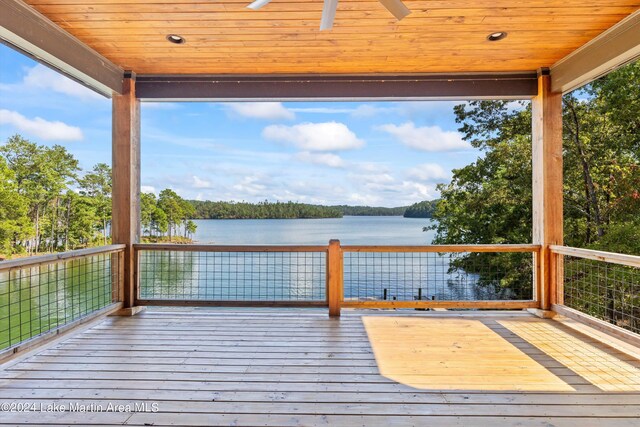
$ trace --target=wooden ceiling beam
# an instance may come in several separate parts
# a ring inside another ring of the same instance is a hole
[[[120,68],[74,37],[21,0],[0,0],[0,42],[9,46],[62,73],[88,87],[110,98],[113,92],[122,93],[124,71]]]
[[[555,63],[551,68],[551,91],[560,92],[566,93],[582,86],[604,75],[618,67],[634,60],[640,57],[640,9],[634,13],[564,58]]]
[[[286,101],[303,100],[330,101],[385,100],[496,99],[530,99],[537,95],[537,77],[535,72],[528,73],[486,74],[377,75],[321,75],[259,76],[175,76],[137,75],[137,95],[140,99],[157,101],[182,100],[248,101],[277,100]]]

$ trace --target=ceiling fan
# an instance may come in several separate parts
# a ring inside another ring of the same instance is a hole
[[[320,26],[320,31],[332,29],[337,7],[338,0],[324,0],[324,4],[322,14]],[[379,0],[384,7],[399,20],[403,19],[406,16],[412,12],[404,5],[404,3],[400,0]],[[258,10],[270,2],[272,0],[256,0],[246,7],[253,10]]]

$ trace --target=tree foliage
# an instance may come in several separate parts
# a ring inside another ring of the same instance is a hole
[[[332,207],[340,210],[343,215],[350,216],[403,216],[407,208],[406,206],[396,207],[382,207],[360,206],[336,205]]]
[[[2,202],[0,204],[0,253],[11,254],[15,243],[23,239],[30,234],[30,228],[29,219],[27,215],[28,207],[26,199],[18,192],[14,172],[8,167],[5,159],[0,156],[0,199]]]
[[[103,163],[99,163],[93,167],[92,171],[85,174],[78,182],[80,186],[80,193],[87,196],[92,199],[95,209],[96,214],[100,219],[103,238],[103,243],[106,244],[108,237],[108,224],[110,220],[112,207],[111,201],[112,183],[112,178],[111,169],[109,165]]]
[[[336,207],[316,205],[292,202],[270,202],[266,200],[259,203],[214,201],[189,201],[195,209],[195,214],[194,218],[201,219],[281,219],[304,218],[337,218],[343,215],[340,209]]]
[[[565,244],[639,254],[640,240],[632,238],[638,234],[640,211],[640,62],[620,69],[587,86],[579,92],[566,95],[563,100],[564,146],[564,216]],[[454,170],[451,183],[438,186],[442,196],[434,213],[437,244],[522,243],[532,242],[531,106],[523,103],[517,109],[511,102],[489,101],[475,101],[455,107],[454,111],[465,140],[482,151],[482,155],[470,165]],[[493,254],[479,254],[484,264],[509,273],[501,285],[508,286],[526,275],[530,275],[530,257]]]
[[[438,202],[437,200],[432,200],[430,201],[424,201],[416,203],[408,207],[404,212],[403,216],[409,218],[432,218],[434,212]]]

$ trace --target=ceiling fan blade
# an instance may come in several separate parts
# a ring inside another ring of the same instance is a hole
[[[272,0],[256,0],[247,6],[246,7],[253,10],[257,10],[269,3]]]
[[[401,0],[379,0],[382,5],[392,14],[396,17],[397,20],[401,20],[405,17],[411,13],[411,12],[404,4]]]
[[[338,2],[338,0],[324,0],[324,3],[320,27],[320,31],[332,29],[333,25],[335,16]]]

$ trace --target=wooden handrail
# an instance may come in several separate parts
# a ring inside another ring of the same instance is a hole
[[[416,245],[412,246],[384,245],[341,245],[342,252],[502,252],[536,252],[541,249],[541,245],[527,244],[506,244],[502,245],[486,244],[476,244],[472,245]],[[316,245],[220,245],[186,244],[135,244],[134,249],[142,251],[173,251],[196,252],[324,252],[328,251],[328,246]]]
[[[170,251],[193,252],[327,252],[328,246],[312,245],[223,245],[181,244],[135,244],[134,249],[140,251]]]
[[[361,245],[348,245],[342,246],[343,252],[432,252],[436,253],[453,252],[457,253],[466,252],[537,252],[541,249],[541,245],[527,244],[506,244],[502,245],[488,244],[477,244],[473,245],[435,245],[413,246],[381,246],[375,245],[371,246]]]
[[[630,255],[587,249],[579,248],[555,245],[551,245],[550,250],[554,253],[562,255],[571,256],[599,261],[640,268],[640,256]]]
[[[125,249],[126,245],[122,244],[111,244],[113,245],[108,245],[64,252],[21,258],[0,262],[0,271],[22,268],[38,265],[43,265],[83,258],[94,255],[111,253],[121,251]]]

